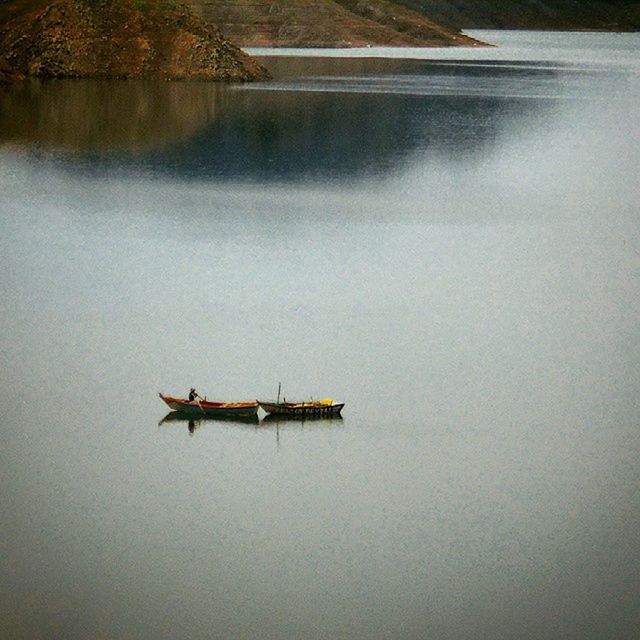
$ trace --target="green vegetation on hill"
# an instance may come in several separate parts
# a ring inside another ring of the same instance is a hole
[[[396,0],[440,23],[466,28],[551,29],[560,30],[603,30],[624,31],[640,29],[640,0],[635,0]]]

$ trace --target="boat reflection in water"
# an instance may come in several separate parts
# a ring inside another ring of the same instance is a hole
[[[171,411],[159,422],[159,426],[165,424],[179,422],[187,423],[187,427],[190,435],[205,422],[215,422],[236,423],[250,425],[259,425],[259,420],[256,414],[247,416],[237,415],[196,416],[192,413],[180,411]]]
[[[320,415],[278,415],[274,414],[266,415],[261,421],[257,415],[247,416],[196,416],[192,413],[177,411],[171,411],[159,421],[159,426],[171,423],[186,423],[187,429],[191,435],[205,423],[217,423],[222,422],[226,424],[232,423],[238,426],[251,426],[255,429],[262,428],[276,428],[276,430],[284,426],[297,426],[302,427],[311,422],[314,427],[335,427],[343,423],[343,417],[339,415],[332,416]]]

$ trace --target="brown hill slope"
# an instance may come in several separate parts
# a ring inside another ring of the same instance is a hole
[[[22,74],[46,77],[157,77],[171,79],[199,79],[241,81],[266,78],[269,74],[252,59],[222,37],[216,28],[205,22],[186,7],[168,0],[55,0],[48,2],[33,0],[13,0],[4,4],[0,18],[4,19],[0,31],[0,52],[12,68]]]
[[[238,46],[301,47],[401,46],[477,46],[483,44],[464,35],[456,28],[441,26],[412,10],[397,3],[384,0],[187,0],[194,9],[207,20],[219,26],[223,34]]]
[[[16,73],[15,71],[4,59],[0,58],[0,84],[9,83],[24,78],[21,74]]]

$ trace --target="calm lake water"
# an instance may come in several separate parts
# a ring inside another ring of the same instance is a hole
[[[286,639],[637,638],[640,626],[640,242],[639,238],[640,34],[475,33],[500,46],[490,49],[297,52],[263,58],[276,77],[272,83],[228,88],[204,83],[38,81],[0,90],[0,258],[2,426],[0,432],[0,635],[4,638],[124,639],[263,638]],[[299,423],[161,422],[166,412],[156,392],[185,394],[192,385],[211,398],[233,400],[274,397],[280,380],[287,398],[333,397],[346,403],[343,420]]]

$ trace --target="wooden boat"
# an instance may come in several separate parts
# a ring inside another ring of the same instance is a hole
[[[197,398],[191,401],[187,399],[165,396],[160,393],[159,396],[172,410],[187,413],[194,416],[224,416],[247,417],[256,416],[258,409],[258,405],[257,401],[228,403],[224,402],[215,402],[204,399]]]
[[[331,399],[322,399],[324,400],[301,402],[288,402],[284,401],[280,402],[261,401],[257,401],[260,407],[266,412],[271,415],[303,417],[330,416],[339,416],[345,403],[337,404]]]
[[[343,417],[339,414],[335,415],[299,414],[279,414],[271,413],[262,418],[261,423],[262,426],[276,426],[287,423],[314,423],[319,426],[329,424],[335,427],[343,421]]]

